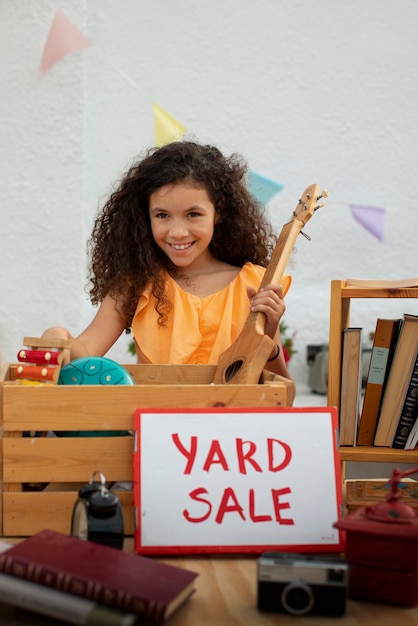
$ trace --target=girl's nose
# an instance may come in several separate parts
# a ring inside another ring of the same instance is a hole
[[[186,226],[182,222],[178,221],[174,222],[176,223],[172,223],[170,229],[169,234],[174,238],[182,238],[188,235],[188,230]]]

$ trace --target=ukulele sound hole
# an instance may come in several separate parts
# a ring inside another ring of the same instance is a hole
[[[241,369],[244,362],[241,358],[228,366],[225,371],[225,380],[227,383],[231,381],[238,373]]]

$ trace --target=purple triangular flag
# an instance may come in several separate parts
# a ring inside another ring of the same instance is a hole
[[[354,218],[359,223],[368,231],[381,242],[383,241],[384,224],[386,213],[386,209],[379,207],[355,205],[348,205]]]

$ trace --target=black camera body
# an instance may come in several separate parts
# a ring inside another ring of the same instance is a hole
[[[257,608],[261,611],[269,612],[286,613],[297,616],[306,615],[343,616],[346,611],[348,576],[348,563],[343,558],[270,551],[264,553],[258,558]]]

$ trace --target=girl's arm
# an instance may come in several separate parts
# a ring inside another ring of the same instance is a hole
[[[43,333],[42,337],[61,338],[69,339],[73,342],[71,349],[65,350],[63,364],[67,363],[71,360],[78,358],[90,356],[103,356],[113,345],[125,329],[126,323],[120,314],[118,307],[118,302],[111,295],[107,295],[102,302],[94,318],[87,328],[79,335],[75,337],[65,328],[61,327],[53,327],[48,329]]]

